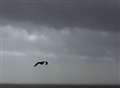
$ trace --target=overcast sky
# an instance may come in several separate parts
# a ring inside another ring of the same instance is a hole
[[[0,82],[3,83],[49,83],[72,84],[70,83],[77,84],[83,84],[83,83],[87,84],[91,83],[102,84],[106,83],[112,84],[117,83],[119,78],[117,75],[117,67],[116,63],[120,58],[120,10],[120,0],[0,0],[0,61]],[[47,61],[48,59],[49,65],[47,66],[38,66],[37,68],[33,68],[33,65],[37,60],[39,56],[48,56]],[[117,64],[119,65],[119,61]]]

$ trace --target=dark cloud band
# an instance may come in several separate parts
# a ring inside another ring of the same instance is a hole
[[[80,27],[97,30],[111,31],[116,32],[120,31],[119,29],[120,27],[120,9],[119,4],[120,6],[119,0],[1,0],[0,3],[0,16],[6,18],[10,20],[19,21],[26,21],[31,22],[37,24],[53,26],[58,28],[67,26],[72,27]]]

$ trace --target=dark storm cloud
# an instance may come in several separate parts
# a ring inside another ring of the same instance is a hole
[[[84,28],[100,30],[102,29],[106,31],[119,31],[120,26],[120,6],[119,8],[120,3],[119,0],[0,0],[0,17],[15,21],[19,21],[26,22],[24,21],[35,23],[35,24],[46,25],[57,27],[66,27],[64,26],[76,27],[76,26]]]

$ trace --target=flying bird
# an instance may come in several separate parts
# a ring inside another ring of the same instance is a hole
[[[48,65],[48,62],[46,61],[42,61],[35,63],[34,66],[35,67],[39,65],[39,64],[42,65]]]

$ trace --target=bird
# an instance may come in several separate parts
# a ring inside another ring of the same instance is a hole
[[[48,62],[46,61],[41,61],[36,63],[35,62],[34,67],[35,67],[40,64],[41,65],[48,65]]]

